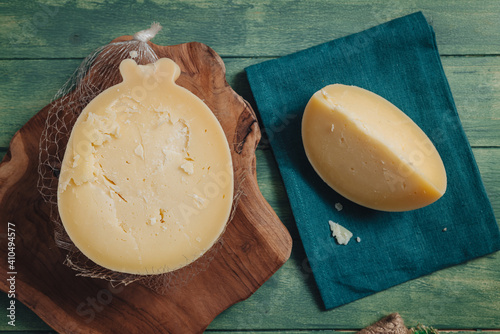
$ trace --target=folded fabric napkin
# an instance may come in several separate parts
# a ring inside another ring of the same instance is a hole
[[[499,230],[468,141],[462,128],[437,49],[434,34],[422,13],[418,12],[352,35],[310,48],[281,58],[260,63],[246,68],[248,78],[259,112],[282,176],[302,241],[326,309],[342,305],[398,284],[500,249]],[[421,209],[400,213],[381,212],[362,207],[347,200],[328,187],[315,172],[307,159],[302,145],[300,125],[304,109],[312,94],[326,85],[334,83],[360,86],[382,96],[397,106],[418,124],[434,143],[442,158],[447,172],[448,186],[446,194],[435,203]],[[328,220],[333,220],[353,232],[354,236],[348,245],[338,245],[330,232]],[[343,210],[339,211],[334,207],[337,202],[343,204]]]

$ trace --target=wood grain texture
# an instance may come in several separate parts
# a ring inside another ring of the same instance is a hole
[[[306,333],[319,334],[332,334],[332,330],[323,330],[311,330],[306,332],[302,330],[289,330],[267,331],[232,331],[208,330],[204,332],[208,334],[210,333],[225,334],[302,334]],[[15,332],[6,332],[6,334],[34,334],[32,333],[41,334],[55,334],[55,331],[38,331],[34,332],[28,331],[17,331]],[[440,331],[440,333],[445,334],[477,334],[479,331],[468,331]],[[356,334],[357,330],[345,330],[337,331],[336,329],[335,334]],[[481,331],[478,333],[496,334],[500,334],[500,331],[491,330],[486,332]]]
[[[283,330],[301,329],[305,330],[322,329],[360,329],[393,312],[399,312],[409,326],[423,323],[442,329],[468,328],[483,329],[500,328],[500,252],[434,273],[396,286],[368,297],[326,312],[322,308],[322,302],[297,231],[275,161],[270,150],[257,151],[257,169],[259,186],[267,200],[273,207],[290,232],[294,241],[294,246],[290,260],[249,299],[226,310],[212,323],[209,329],[242,329],[263,330],[268,329]],[[500,171],[496,164],[500,164],[500,148],[477,148],[473,150],[488,194],[493,205],[496,217],[500,217]]]
[[[341,0],[335,1],[313,0],[305,1],[283,0],[262,0],[249,2],[245,0],[201,1],[193,0],[93,1],[38,0],[34,1],[4,1],[2,8],[3,20],[0,27],[5,38],[0,39],[0,58],[78,58],[89,53],[96,47],[109,42],[109,36],[116,36],[145,29],[153,20],[165,24],[164,32],[156,38],[157,43],[171,45],[188,41],[198,41],[209,45],[223,56],[279,56],[366,29],[389,20],[417,11],[422,10],[436,30],[439,49],[442,54],[500,54],[500,45],[498,40],[500,3],[496,0],[482,0],[479,6],[476,1],[452,0],[444,1],[422,0],[409,1],[397,0]]]
[[[252,97],[243,70],[246,66],[368,28],[381,22],[419,10],[423,11],[435,30],[440,53],[456,104],[467,135],[472,145],[489,196],[492,202],[497,220],[500,216],[500,161],[498,122],[500,118],[500,38],[500,2],[496,0],[475,1],[471,0],[436,1],[432,0],[319,0],[303,1],[281,0],[224,0],[218,1],[190,0],[129,0],[123,1],[57,0],[5,1],[0,3],[0,46],[0,148],[0,156],[4,156],[9,141],[17,130],[48,102],[84,57],[97,47],[106,43],[114,36],[131,33],[145,28],[154,20],[161,22],[165,28],[154,40],[159,44],[173,44],[196,40],[208,44],[225,57],[228,83],[245,99],[252,103]],[[271,151],[257,150],[257,175],[261,191],[289,230],[294,240],[294,247],[290,260],[250,298],[226,310],[211,323],[206,333],[289,333],[330,333],[334,330],[351,330],[340,334],[352,333],[393,311],[401,312],[407,325],[431,324],[450,329],[498,329],[482,333],[499,334],[500,254],[496,254],[414,280],[340,308],[326,312],[321,309],[321,301],[297,233],[284,188]],[[15,331],[31,333],[48,330],[48,326],[26,307],[19,306]],[[0,292],[0,308],[8,304],[6,295]],[[0,330],[12,330],[4,321],[0,321]],[[478,331],[452,331],[458,334],[474,334]]]
[[[472,146],[500,146],[500,57],[444,57],[442,60],[464,129]],[[63,60],[56,59],[52,60],[0,60],[0,74],[4,79],[0,83],[0,147],[7,147],[10,140],[16,131],[51,99],[80,63],[82,59],[75,59]],[[227,69],[226,78],[228,82],[235,91],[254,106],[253,99],[248,82],[242,69],[248,66],[271,58],[225,58],[224,61]],[[47,77],[52,77],[48,82]]]
[[[466,328],[488,329],[499,328],[500,311],[500,252],[465,264],[438,271],[432,274],[397,286],[369,297],[327,312],[322,311],[321,300],[305,255],[293,218],[284,187],[271,150],[256,150],[258,185],[264,196],[290,232],[294,245],[290,259],[255,293],[248,299],[231,307],[218,316],[209,326],[210,331],[256,330],[275,330],[279,333],[290,333],[296,331],[310,331],[322,329],[359,329],[394,311],[398,311],[409,325],[420,323],[436,326],[441,329]],[[500,217],[500,163],[500,148],[475,148],[473,151],[494,210],[496,217]],[[21,306],[19,325],[19,329],[40,330],[47,328],[34,313],[25,314]],[[0,323],[0,330],[10,329],[5,323]],[[3,293],[0,299],[6,303],[8,297]]]
[[[34,311],[47,323],[57,331],[71,333],[107,333],[111,330],[124,333],[196,333],[200,332],[222,311],[231,305],[247,298],[257,289],[288,259],[291,249],[291,237],[258,189],[255,168],[255,150],[260,137],[260,131],[252,108],[228,86],[225,80],[224,64],[214,51],[202,43],[189,43],[170,47],[152,45],[159,56],[171,58],[180,66],[182,73],[177,82],[205,101],[219,120],[230,144],[236,180],[244,191],[233,218],[222,237],[224,242],[207,269],[194,276],[183,286],[168,290],[166,295],[160,295],[138,283],[113,289],[106,281],[75,276],[75,272],[62,264],[65,252],[55,246],[48,209],[37,190],[38,143],[50,105],[44,108],[26,123],[15,135],[0,167],[0,233],[6,233],[8,221],[16,224],[16,284],[17,298]],[[8,292],[6,263],[0,271],[0,289]],[[122,81],[117,71],[119,62],[108,67],[114,68],[115,83]],[[7,243],[0,244],[0,257],[7,258]],[[99,302],[92,313],[88,312],[92,300]],[[92,69],[87,79],[97,86],[99,82],[92,81]],[[204,255],[199,261],[206,261]],[[127,40],[131,36],[118,39]],[[122,320],[125,314],[128,321]],[[80,101],[76,95],[73,100]]]

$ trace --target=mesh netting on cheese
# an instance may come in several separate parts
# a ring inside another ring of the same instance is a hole
[[[221,238],[199,259],[184,267],[172,272],[154,275],[136,275],[112,271],[96,264],[85,256],[73,243],[66,232],[60,218],[57,205],[57,197],[58,179],[67,143],[76,120],[88,103],[104,90],[122,81],[119,69],[120,62],[125,59],[132,58],[140,65],[154,62],[159,59],[155,52],[147,43],[162,27],[155,22],[149,29],[136,33],[131,40],[127,41],[112,43],[97,49],[86,58],[63,87],[59,90],[51,103],[42,111],[47,113],[46,122],[41,136],[39,149],[38,184],[38,190],[50,207],[50,217],[54,227],[54,236],[56,245],[66,251],[65,264],[76,271],[77,275],[108,280],[114,285],[131,283],[137,281],[157,292],[162,294],[166,293],[168,289],[180,287],[189,281],[200,272],[206,270],[215,255],[222,247],[223,242]],[[233,217],[237,203],[242,193],[239,189],[239,185],[244,180],[235,180],[235,193],[231,218]]]

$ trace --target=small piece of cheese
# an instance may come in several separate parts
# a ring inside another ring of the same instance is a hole
[[[204,254],[220,237],[230,216],[233,197],[233,171],[230,148],[220,123],[209,108],[195,95],[174,83],[180,74],[180,67],[170,59],[162,58],[155,63],[143,66],[130,59],[124,60],[120,66],[123,82],[104,91],[89,103],[76,121],[68,142],[62,165],[58,188],[58,209],[64,228],[77,248],[91,260],[101,266],[115,271],[134,274],[158,274],[175,270],[191,263]],[[197,240],[197,244],[191,244],[190,240]]]
[[[144,149],[142,145],[140,144],[135,148],[134,152],[137,156],[142,157],[140,158],[144,160]]]
[[[192,194],[191,196],[194,200],[196,205],[198,208],[202,208],[203,207],[205,203],[205,199],[196,194]]]
[[[347,245],[353,235],[351,232],[342,226],[330,220],[329,222],[330,228],[332,232],[332,236],[336,239],[337,243],[341,245]]]
[[[189,161],[186,162],[180,166],[184,171],[186,173],[189,175],[192,175],[194,172],[194,166],[193,162]]]
[[[340,194],[356,203],[373,209],[385,211],[404,211],[417,209],[433,203],[445,193],[447,184],[445,168],[437,150],[427,136],[410,118],[395,106],[380,96],[359,87],[334,84],[326,87],[315,93],[306,106],[302,121],[302,136],[305,152],[313,168],[326,183]]]

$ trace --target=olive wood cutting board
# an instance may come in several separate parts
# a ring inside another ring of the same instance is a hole
[[[180,67],[182,72],[176,83],[191,91],[207,104],[221,123],[231,148],[235,179],[240,181],[241,196],[233,217],[224,233],[218,250],[206,256],[214,256],[208,266],[192,277],[186,283],[167,290],[166,294],[159,294],[139,282],[113,287],[106,280],[77,276],[77,272],[63,264],[67,251],[56,246],[54,239],[54,227],[50,220],[50,205],[45,202],[37,189],[39,157],[39,142],[51,104],[47,105],[27,122],[13,137],[9,149],[0,166],[0,234],[3,238],[0,243],[0,289],[5,292],[9,291],[8,246],[6,237],[9,222],[15,229],[15,269],[16,298],[27,306],[56,331],[66,333],[196,333],[203,331],[217,315],[230,306],[249,297],[288,259],[292,248],[290,235],[261,193],[257,185],[255,150],[261,135],[255,113],[247,102],[233,91],[226,81],[224,62],[214,51],[204,44],[194,42],[172,46],[160,46],[149,43],[159,56],[173,59]],[[122,36],[112,42],[130,40],[132,36]],[[118,68],[114,63],[113,71],[116,76]],[[118,73],[115,84],[122,80]],[[204,255],[199,261],[208,262]],[[93,80],[88,74],[86,80]]]

